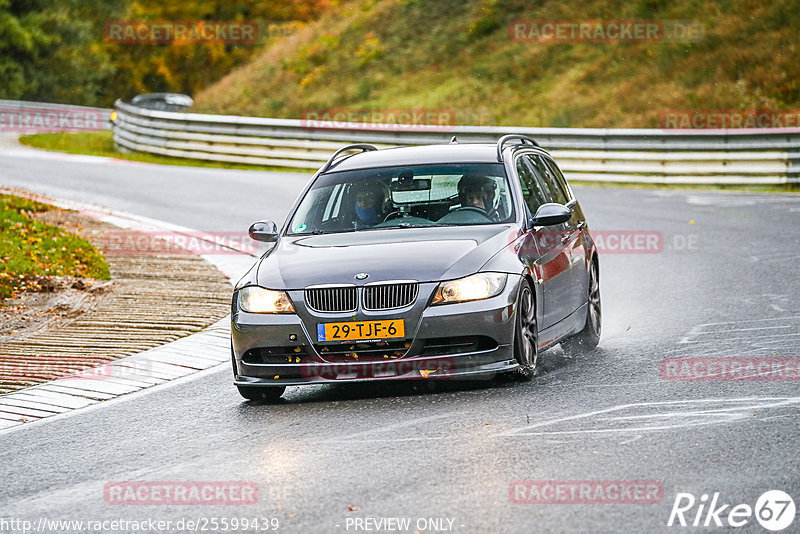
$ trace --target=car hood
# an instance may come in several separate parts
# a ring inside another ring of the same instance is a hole
[[[263,287],[278,289],[298,289],[317,284],[355,284],[355,274],[366,273],[370,276],[361,283],[389,280],[415,280],[424,282],[458,278],[477,272],[493,255],[512,242],[517,229],[514,224],[479,226],[373,230],[328,235],[283,237],[274,248],[263,257],[257,270],[257,284]]]

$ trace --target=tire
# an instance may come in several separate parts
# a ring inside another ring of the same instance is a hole
[[[265,387],[251,386],[237,386],[240,395],[246,399],[253,401],[272,402],[277,401],[286,390],[286,386],[269,386]]]
[[[581,331],[562,342],[562,346],[567,353],[574,355],[590,352],[598,346],[601,334],[602,316],[599,282],[599,276],[597,264],[593,260],[589,278],[589,292],[587,300],[587,314],[585,326]]]
[[[539,357],[538,338],[538,324],[536,316],[536,307],[535,298],[529,281],[523,277],[517,298],[514,343],[514,356],[520,366],[509,374],[511,378],[522,381],[530,381],[538,372]]]

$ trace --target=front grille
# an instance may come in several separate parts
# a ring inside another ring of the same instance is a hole
[[[365,310],[375,311],[382,310],[386,310],[405,307],[411,304],[416,300],[418,292],[418,286],[417,282],[401,282],[397,283],[387,283],[373,284],[365,286],[363,290],[363,306]]]
[[[351,312],[357,310],[357,294],[355,286],[338,286],[334,287],[329,287],[307,288],[305,291],[305,301],[307,306],[314,311],[323,312]]]

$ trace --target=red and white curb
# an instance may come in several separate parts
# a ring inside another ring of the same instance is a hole
[[[0,432],[17,428],[26,423],[46,419],[91,406],[125,395],[141,391],[193,375],[200,376],[200,372],[228,363],[230,359],[230,317],[229,315],[200,332],[152,349],[65,377],[0,396]],[[162,221],[75,202],[55,200],[33,195],[32,198],[66,209],[76,210],[83,214],[129,230],[185,233],[197,236],[201,232]],[[253,264],[257,256],[246,252],[232,250],[224,254],[206,255],[200,256],[219,269],[233,285]]]

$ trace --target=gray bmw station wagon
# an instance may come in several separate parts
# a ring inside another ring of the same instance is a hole
[[[536,375],[540,352],[559,343],[568,351],[592,350],[599,342],[601,327],[598,256],[581,208],[553,158],[528,136],[506,135],[495,144],[448,144],[378,150],[369,145],[350,145],[336,152],[305,187],[280,230],[272,221],[259,221],[250,227],[251,238],[275,244],[236,285],[232,303],[232,359],[234,382],[243,397],[253,400],[277,400],[289,385],[376,380],[460,379],[504,373],[526,381]]]

